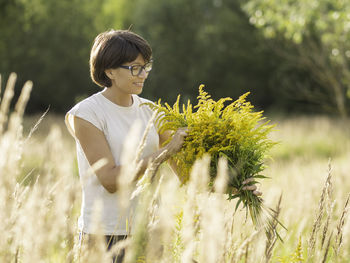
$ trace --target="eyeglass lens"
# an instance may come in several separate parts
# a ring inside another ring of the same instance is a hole
[[[131,67],[131,69],[132,75],[137,76],[141,74],[143,68],[146,72],[146,73],[150,72],[152,68],[152,63],[147,63],[147,64],[143,66],[137,65]]]

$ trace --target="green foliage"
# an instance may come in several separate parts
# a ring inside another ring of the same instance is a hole
[[[322,159],[322,158],[326,159],[333,158],[342,154],[344,150],[342,146],[342,141],[325,141],[320,138],[314,138],[309,139],[305,139],[301,141],[288,142],[284,142],[280,143],[278,148],[275,148],[270,152],[273,159],[277,159],[281,160],[288,161],[292,160],[296,156],[303,157],[318,158]]]
[[[52,111],[61,111],[66,110],[74,104],[74,100],[77,95],[85,95],[94,92],[94,86],[89,77],[89,68],[88,61],[91,44],[95,36],[101,31],[106,29],[110,16],[96,15],[101,12],[104,7],[104,1],[77,0],[71,1],[66,0],[56,1],[37,0],[33,1],[14,0],[9,1],[0,8],[0,70],[5,76],[11,72],[16,72],[19,76],[18,86],[22,85],[23,80],[31,79],[35,84],[30,101],[27,108],[27,112],[40,111],[46,110],[50,104]]]
[[[303,94],[303,98],[311,102],[318,101],[337,109],[342,116],[346,116],[348,109],[348,102],[345,97],[349,94],[350,74],[349,66],[350,56],[350,6],[347,1],[331,0],[318,1],[314,0],[305,1],[301,0],[294,1],[276,0],[249,0],[243,7],[250,17],[250,22],[262,30],[266,37],[279,39],[282,38],[295,44],[294,54],[288,54],[287,50],[279,50],[290,64],[294,65],[294,69],[299,68],[307,71],[309,76],[319,85],[315,90],[315,84],[311,87],[306,87],[303,85],[304,90],[299,91]],[[294,82],[294,90],[298,85]]]
[[[160,100],[155,105],[149,104],[152,108],[160,113],[157,121],[159,122],[160,132],[167,130],[175,131],[181,127],[188,127],[189,130],[183,147],[180,152],[173,157],[179,168],[180,175],[184,183],[188,181],[191,168],[196,159],[200,158],[205,154],[209,154],[211,158],[210,173],[210,185],[212,186],[217,173],[217,166],[219,158],[227,158],[229,169],[229,177],[227,191],[228,199],[238,198],[237,207],[242,203],[244,207],[248,208],[253,221],[256,225],[260,224],[259,220],[262,207],[262,200],[250,191],[241,189],[245,186],[243,183],[246,179],[251,178],[255,179],[249,184],[256,184],[259,179],[266,178],[261,173],[264,169],[264,161],[267,151],[275,144],[266,137],[273,127],[262,115],[262,112],[253,112],[253,106],[246,99],[249,93],[244,94],[237,100],[231,103],[225,107],[225,103],[233,100],[230,98],[222,98],[215,102],[208,93],[203,90],[203,84],[199,88],[198,104],[193,107],[190,101],[180,109],[180,95],[172,108],[167,102],[163,106]]]
[[[206,83],[207,91],[217,98],[229,96],[236,97],[248,91],[254,95],[250,98],[254,104],[260,106],[270,104],[272,97],[266,96],[269,83],[269,77],[278,63],[272,51],[265,45],[265,41],[249,23],[247,15],[241,10],[239,1],[228,1],[196,0],[191,1],[181,0],[164,1],[160,0],[135,0],[130,2],[133,7],[127,17],[126,28],[133,23],[133,30],[145,37],[153,47],[154,67],[147,81],[148,85],[144,92],[146,96],[155,99],[160,97],[167,101],[175,102],[178,93],[181,93],[184,100],[190,99],[195,100],[198,90],[191,88],[200,85],[199,80]],[[235,89],[231,88],[232,83],[236,84]]]
[[[341,49],[340,43],[344,43],[349,33],[349,6],[346,1],[332,0],[319,1],[315,0],[303,1],[265,0],[256,0],[247,2],[244,8],[251,16],[250,22],[259,27],[264,28],[264,33],[269,37],[273,37],[282,32],[284,37],[292,40],[297,43],[301,43],[305,37],[312,34],[321,35],[323,44],[329,47]]]
[[[162,97],[166,101],[174,101],[178,93],[182,94],[184,99],[195,99],[197,90],[190,88],[198,85],[199,79],[207,83],[208,91],[218,97],[236,97],[248,91],[252,92],[251,101],[259,108],[279,104],[282,109],[287,107],[286,101],[276,94],[277,90],[271,88],[271,78],[276,77],[275,70],[281,68],[281,60],[274,52],[274,48],[268,45],[272,42],[263,38],[258,30],[249,23],[249,18],[240,6],[243,1],[199,0],[188,1],[184,0],[136,0],[132,1],[122,0],[96,0],[52,1],[36,0],[30,1],[13,0],[0,2],[0,71],[6,75],[14,70],[20,77],[19,84],[27,79],[33,80],[35,84],[28,108],[30,112],[44,111],[51,104],[51,111],[63,112],[76,103],[76,98],[83,98],[98,90],[89,78],[88,58],[92,41],[98,33],[112,28],[131,29],[146,38],[153,48],[154,68],[148,79],[143,95],[150,98]],[[236,88],[230,88],[233,82]],[[302,76],[295,76],[299,81]],[[295,51],[289,53],[294,56]],[[215,92],[210,87],[215,87]]]

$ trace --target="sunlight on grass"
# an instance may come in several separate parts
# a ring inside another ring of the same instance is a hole
[[[262,181],[261,188],[265,205],[279,211],[279,219],[288,230],[276,226],[284,242],[279,241],[272,231],[268,239],[262,229],[255,229],[242,206],[235,212],[235,201],[228,201],[219,190],[209,192],[205,183],[207,160],[198,160],[193,169],[188,184],[181,186],[170,169],[164,164],[153,181],[146,179],[138,186],[138,212],[140,216],[133,226],[134,236],[121,245],[127,248],[126,262],[209,262],[348,262],[350,247],[350,226],[347,213],[349,206],[345,203],[349,195],[350,183],[348,176],[350,154],[348,133],[350,124],[324,117],[310,117],[280,118],[272,121],[277,125],[272,137],[280,142],[271,152],[272,160],[267,161],[268,167],[263,173],[271,178]],[[0,214],[2,239],[0,239],[0,262],[78,262],[77,223],[81,199],[80,182],[77,173],[74,141],[68,134],[63,123],[63,116],[48,114],[28,141],[26,136],[41,116],[26,116],[23,121],[23,134],[20,114],[15,111],[6,120],[3,108],[2,119],[5,124],[0,139],[1,170],[0,185]],[[90,250],[82,250],[80,262],[100,262],[103,258],[109,260],[112,254],[105,251],[101,242]],[[125,184],[123,191],[135,191]],[[223,169],[220,176],[226,176]],[[278,201],[282,194],[280,206]]]

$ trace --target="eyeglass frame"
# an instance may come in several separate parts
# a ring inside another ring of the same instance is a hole
[[[152,70],[152,66],[151,69],[148,71],[146,71],[146,65],[151,64],[153,64],[153,60],[152,60],[148,62],[144,65],[143,66],[139,65],[126,66],[124,65],[119,66],[120,68],[129,69],[132,76],[139,76],[142,72],[143,69],[146,73],[148,73]],[[134,66],[141,67],[140,72],[139,70],[138,74],[134,75],[133,72],[133,67],[136,67]]]

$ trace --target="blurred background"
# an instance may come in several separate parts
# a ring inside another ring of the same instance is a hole
[[[50,106],[50,113],[64,113],[78,101],[101,89],[90,81],[88,60],[93,38],[99,33],[111,29],[130,29],[148,40],[153,49],[154,67],[144,88],[143,97],[173,103],[180,93],[184,102],[188,99],[195,100],[198,94],[198,85],[203,84],[214,99],[227,96],[236,98],[246,92],[252,92],[248,98],[258,110],[279,114],[291,113],[326,114],[345,117],[349,114],[350,60],[350,6],[347,1],[331,0],[322,1],[312,0],[295,0],[291,5],[289,1],[277,0],[135,0],[131,1],[125,0],[0,0],[0,72],[2,76],[3,88],[10,72],[16,72],[18,76],[16,91],[17,97],[25,80],[33,80],[34,86],[26,113],[37,113],[45,111]]]
[[[272,262],[349,262],[350,254],[349,192],[350,126],[350,91],[350,0],[102,0],[0,0],[0,194],[0,230],[5,235],[0,240],[0,262],[70,262],[74,251],[74,240],[78,231],[76,222],[79,215],[81,196],[74,140],[65,127],[63,114],[80,100],[100,90],[89,78],[89,55],[93,40],[98,33],[111,29],[130,29],[148,40],[153,49],[154,67],[144,88],[143,97],[173,104],[178,94],[182,94],[182,102],[196,100],[199,84],[205,84],[205,89],[215,99],[228,96],[235,99],[244,93],[251,92],[248,99],[258,110],[262,110],[277,127],[269,137],[278,143],[272,150],[266,162],[267,167],[263,174],[271,178],[260,185],[266,205],[281,212],[279,219],[289,230],[280,232],[285,243],[269,239],[253,238],[253,230],[243,210],[239,209],[223,224],[213,212],[213,199],[203,202],[203,211],[217,221],[197,220],[215,228],[204,228],[215,234],[208,244],[213,249],[212,241],[217,242],[219,237],[227,236],[228,254],[245,256],[245,262]],[[34,85],[23,122],[23,130],[17,113],[8,116],[4,91],[10,72],[17,72],[14,105],[26,80],[32,80]],[[184,246],[179,233],[188,227],[176,218],[177,223],[165,224],[177,230],[173,241],[165,246],[173,249],[174,260],[163,262],[180,262]],[[192,207],[192,200],[172,186],[170,191],[166,190],[163,201],[172,195],[174,207]],[[220,224],[229,226],[233,229],[217,236],[216,229]],[[201,237],[196,225],[196,239],[188,248],[196,247]],[[96,262],[102,258],[91,257],[89,262]],[[50,105],[49,114],[43,115]],[[152,235],[162,236],[155,230]],[[223,201],[222,207],[229,207]]]

